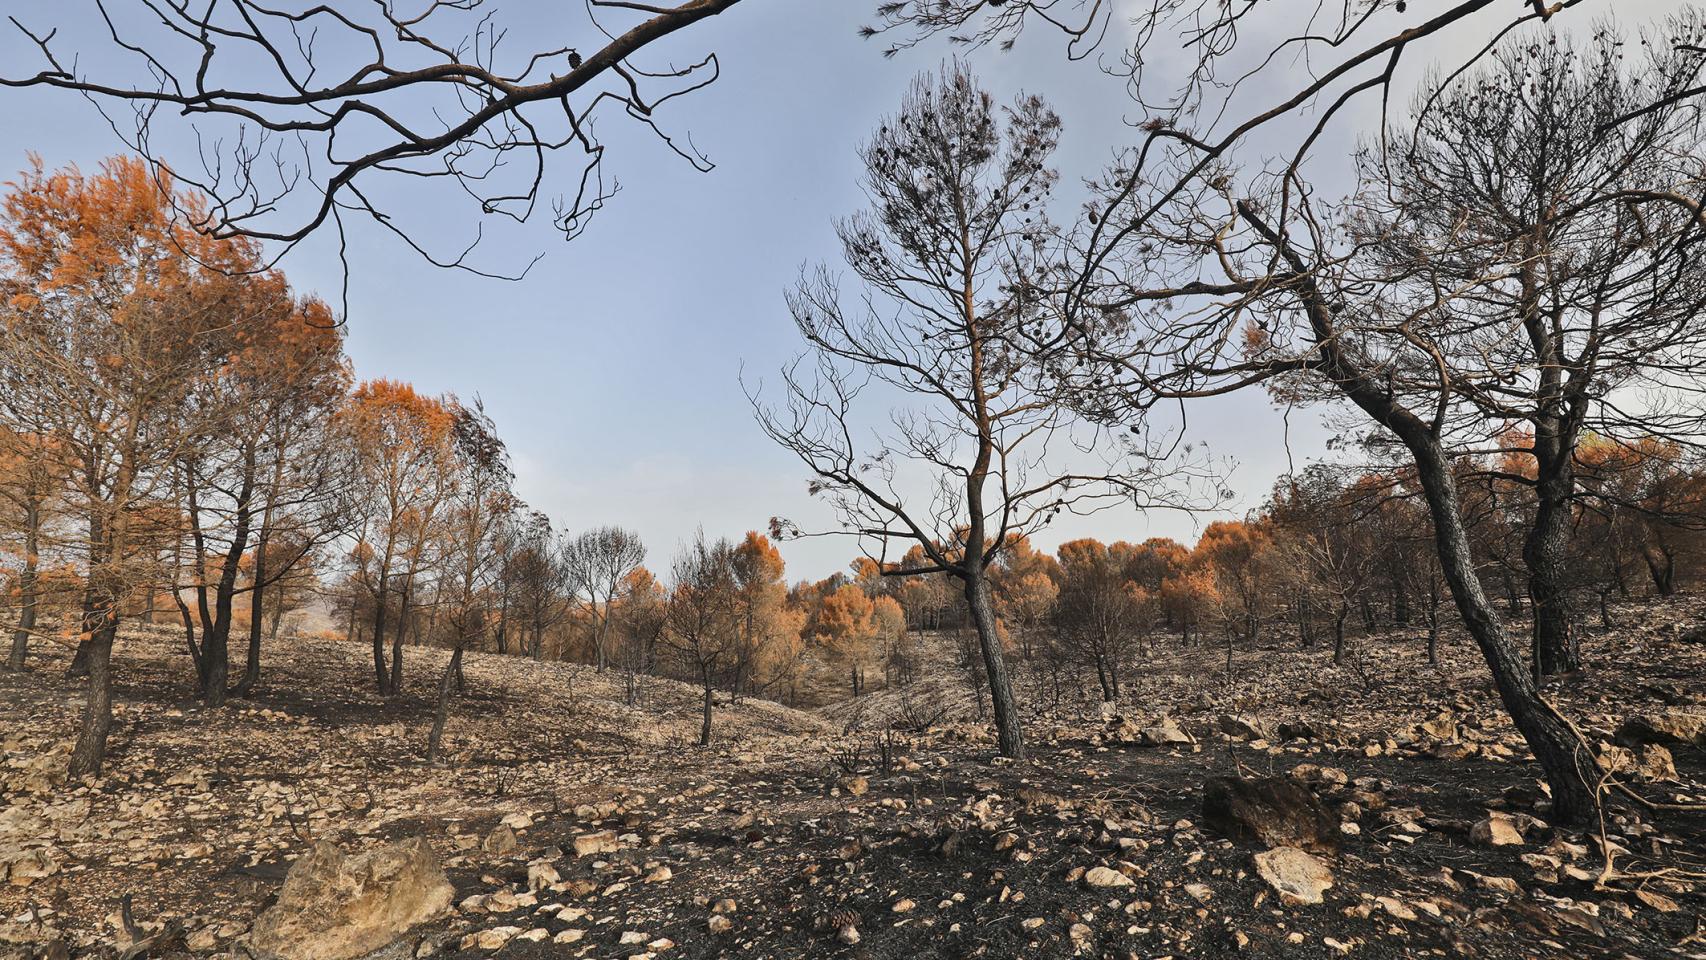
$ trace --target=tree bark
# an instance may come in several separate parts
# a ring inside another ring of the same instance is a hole
[[[237,579],[242,556],[246,552],[254,518],[252,501],[255,488],[255,455],[251,449],[245,452],[243,480],[235,502],[235,522],[215,590],[214,609],[211,623],[206,623],[207,616],[205,582],[198,586],[205,627],[202,643],[203,691],[204,701],[208,707],[222,707],[229,693],[227,686],[229,675],[229,638],[234,606]],[[201,553],[199,527],[197,521],[198,557]]]
[[[91,595],[86,605],[89,612],[84,621],[88,636],[88,668],[89,684],[78,737],[69,762],[68,772],[72,777],[99,776],[106,756],[106,746],[112,719],[112,685],[111,654],[118,626],[118,617],[115,598],[93,592],[100,588],[90,586]]]
[[[1552,468],[1552,476],[1543,476],[1537,488],[1538,501],[1534,522],[1524,545],[1524,559],[1529,571],[1529,593],[1534,620],[1534,668],[1538,676],[1549,676],[1573,672],[1581,668],[1579,640],[1573,625],[1565,575],[1570,535],[1572,478],[1568,466]]]
[[[964,591],[977,633],[991,696],[991,702],[1000,755],[1017,760],[1025,757],[1025,749],[1019,715],[999,638],[988,582],[981,569],[974,568],[964,581]]]
[[[1345,626],[1350,610],[1348,601],[1341,601],[1340,608],[1335,619],[1335,639],[1333,661],[1336,666],[1342,664],[1346,648],[1346,633]]]
[[[439,685],[433,725],[429,737],[427,759],[428,763],[436,763],[439,757],[443,734],[446,726],[450,702],[455,679],[460,673],[463,650],[462,641],[458,639]]]
[[[701,665],[701,677],[703,688],[703,706],[701,732],[699,742],[699,746],[706,747],[711,744],[712,726],[713,692],[711,677],[708,666]]]
[[[233,693],[235,697],[247,698],[259,679],[262,640],[262,627],[264,619],[264,596],[267,575],[266,558],[270,535],[268,522],[263,523],[257,542],[250,599],[250,623],[244,673]],[[277,617],[273,622],[276,630]]]
[[[1552,791],[1554,820],[1565,823],[1589,823],[1598,818],[1597,769],[1593,752],[1578,730],[1543,698],[1484,591],[1476,572],[1449,462],[1436,440],[1430,443],[1418,438],[1407,441],[1416,459],[1419,475],[1432,517],[1443,574],[1455,600],[1464,625],[1484,654],[1502,701],[1542,767]]]
[[[25,505],[25,520],[24,565],[19,580],[21,606],[19,620],[13,636],[8,659],[8,670],[21,673],[25,668],[28,643],[37,621],[38,588],[37,577],[41,507],[39,501],[33,498]]]
[[[392,642],[390,675],[387,693],[392,696],[399,696],[403,690],[403,651],[409,619],[409,600],[414,575],[410,574],[399,594],[399,612]]]
[[[371,641],[378,693],[382,696],[389,694],[389,676],[385,656],[385,630],[387,623],[388,599],[388,575],[381,571],[378,589],[375,594],[374,626]]]
[[[1433,523],[1438,558],[1465,627],[1480,647],[1504,704],[1545,772],[1553,797],[1553,820],[1565,823],[1592,823],[1600,813],[1597,764],[1583,735],[1544,699],[1485,592],[1477,572],[1449,457],[1440,438],[1439,417],[1431,423],[1402,406],[1361,365],[1338,334],[1334,320],[1334,304],[1314,283],[1314,272],[1285,237],[1268,226],[1247,200],[1238,202],[1239,213],[1264,236],[1299,277],[1297,293],[1319,345],[1322,372],[1352,403],[1399,438],[1414,460]]]

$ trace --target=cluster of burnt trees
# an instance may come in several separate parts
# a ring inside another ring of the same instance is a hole
[[[1221,150],[1156,116],[1144,140],[1094,183],[1078,222],[1062,229],[1047,222],[1058,118],[1034,95],[999,111],[962,65],[922,79],[863,150],[871,210],[837,225],[847,266],[861,288],[845,299],[830,271],[806,274],[787,300],[809,354],[784,372],[782,406],[754,402],[766,432],[805,463],[842,516],[842,530],[877,546],[920,549],[923,569],[958,582],[977,633],[1002,753],[1022,757],[1023,741],[988,575],[1013,537],[1033,534],[1061,511],[1091,512],[1111,499],[1186,509],[1211,505],[1186,493],[1211,467],[1153,434],[1157,412],[1259,384],[1284,404],[1331,403],[1344,446],[1387,468],[1374,500],[1415,506],[1412,539],[1429,545],[1427,597],[1446,593],[1487,660],[1505,704],[1547,771],[1561,817],[1590,817],[1602,790],[1591,747],[1540,693],[1538,678],[1580,666],[1576,595],[1588,580],[1614,588],[1640,557],[1670,590],[1667,534],[1687,529],[1695,456],[1706,433],[1697,380],[1706,340],[1700,133],[1688,95],[1702,68],[1699,18],[1684,16],[1630,64],[1622,36],[1607,26],[1582,46],[1554,31],[1497,46],[1486,63],[1424,83],[1406,121],[1373,132],[1356,159],[1357,188],[1336,204],[1319,199],[1300,161],[1253,179],[1241,194]],[[1305,639],[1329,616],[1342,658],[1345,619],[1366,608],[1381,554],[1363,526],[1327,523],[1348,497],[1315,471],[1283,484],[1263,525],[1211,528],[1204,540],[1238,559],[1213,576],[1219,619],[1249,639],[1285,595]],[[1515,607],[1526,596],[1533,623],[1532,656],[1524,657],[1489,590],[1488,571]],[[875,383],[892,399],[891,430],[864,444],[859,401]],[[1264,577],[1262,563],[1286,550],[1293,576]],[[933,498],[902,493],[922,475],[935,484]],[[1387,583],[1395,607],[1421,591]]]
[[[1475,459],[1498,455],[1514,435],[1533,502],[1520,553],[1541,672],[1573,665],[1571,558],[1583,503],[1582,443],[1697,445],[1699,436],[1701,174],[1696,114],[1706,30],[1687,9],[1632,41],[1604,23],[1580,45],[1560,31],[1613,7],[1597,0],[1466,0],[1441,7],[1388,0],[1320,7],[1302,26],[1289,5],[1187,0],[1061,4],[1054,0],[899,0],[880,4],[867,34],[897,53],[938,35],[969,47],[1012,46],[1028,25],[1062,32],[1071,59],[1093,58],[1127,83],[1138,119],[1065,227],[1049,223],[1058,120],[1034,97],[999,113],[962,69],[923,83],[865,151],[872,210],[839,231],[861,295],[845,308],[829,272],[806,276],[789,303],[813,356],[787,373],[781,409],[760,405],[765,429],[804,460],[881,563],[914,544],[958,589],[977,636],[1003,754],[1024,755],[989,579],[1009,537],[1106,498],[1185,508],[1214,502],[1213,485],[1180,494],[1208,465],[1176,460],[1169,435],[1145,429],[1153,413],[1202,397],[1261,387],[1288,403],[1330,403],[1345,417],[1345,435],[1392,467],[1426,509],[1441,580],[1550,783],[1559,819],[1593,820],[1601,791],[1590,745],[1545,699],[1487,584],[1473,535]],[[671,7],[597,0],[563,34],[604,37],[584,54],[568,41],[500,56],[479,3],[428,2],[418,14],[337,2],[288,11],[240,0],[204,9],[150,4],[138,23],[103,16],[104,33],[13,21],[40,60],[0,78],[5,87],[72,89],[136,118],[135,147],[152,150],[156,125],[190,125],[200,160],[212,205],[181,218],[207,235],[295,241],[362,215],[433,257],[373,201],[372,180],[453,180],[484,217],[525,221],[538,208],[549,154],[578,151],[584,163],[552,210],[552,224],[573,238],[610,197],[590,120],[604,104],[662,133],[658,109],[715,77],[715,54],[662,70],[632,62],[740,0],[685,0]],[[1321,194],[1316,148],[1364,102],[1383,104],[1346,198]],[[869,385],[916,401],[872,447],[854,443],[846,418]],[[1430,50],[1448,56],[1400,117],[1402,68]],[[935,498],[900,497],[900,476],[935,477]],[[250,84],[220,86],[224,63],[260,65]],[[319,27],[349,42],[302,46],[302,30]],[[335,150],[339,132],[358,129],[364,150]],[[297,156],[253,147],[271,139],[292,143]],[[1152,45],[1182,43],[1185,56],[1156,57]],[[1094,457],[1054,457],[1070,445]],[[315,50],[363,51],[344,60]]]
[[[785,591],[779,554],[757,535],[732,551],[743,621],[737,636],[679,629],[678,590],[663,590],[640,565],[645,550],[632,532],[604,527],[569,538],[515,497],[505,446],[482,407],[385,379],[354,383],[343,350],[342,327],[323,303],[295,294],[249,239],[209,237],[182,222],[177,212],[204,210],[206,198],[162,181],[138,158],[115,158],[93,173],[31,167],[0,200],[0,520],[11,671],[29,667],[32,643],[52,642],[74,648],[69,674],[88,678],[88,701],[70,768],[77,774],[99,773],[111,722],[115,640],[127,620],[181,629],[186,668],[208,707],[251,694],[262,679],[263,652],[295,608],[333,606],[348,616],[348,634],[372,646],[376,689],[389,696],[403,691],[405,645],[425,641],[451,648],[429,752],[436,754],[466,645],[540,654],[554,627],[572,619],[588,660],[604,670],[624,636],[629,669],[653,670],[661,648],[694,665],[694,676],[759,690],[773,613]]]

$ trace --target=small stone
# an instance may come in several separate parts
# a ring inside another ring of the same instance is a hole
[[[464,936],[460,942],[460,949],[498,950],[524,931],[515,926],[500,926],[479,931]]]
[[[502,856],[514,852],[518,846],[517,838],[513,829],[506,825],[500,825],[489,833],[481,843],[481,848],[485,853]]]
[[[1028,931],[1036,930],[1042,927],[1046,922],[1045,918],[1039,917],[1026,918],[1021,923],[1021,927]]]
[[[645,875],[644,882],[649,883],[656,883],[668,881],[673,878],[673,873],[670,867],[666,865],[660,865]]]
[[[1281,847],[1256,854],[1254,860],[1257,872],[1278,894],[1282,902],[1291,905],[1321,904],[1324,891],[1330,888],[1334,882],[1331,872],[1323,862],[1305,851],[1290,847]]]
[[[553,942],[560,944],[571,944],[579,941],[584,937],[586,930],[571,928],[560,931],[553,938]]]
[[[1500,813],[1496,813],[1474,824],[1470,832],[1470,840],[1477,845],[1489,847],[1510,846],[1520,846],[1523,842],[1523,837],[1515,822],[1510,816]]]
[[[1130,887],[1135,885],[1131,879],[1118,871],[1105,866],[1097,866],[1085,872],[1083,879],[1086,885],[1096,888]]]
[[[606,830],[597,832],[584,834],[575,837],[572,842],[573,851],[577,857],[583,857],[614,852],[620,848],[616,835],[614,831]]]
[[[619,943],[623,945],[635,945],[645,943],[648,938],[647,934],[637,931],[624,931],[620,936]]]
[[[907,913],[914,909],[916,905],[914,901],[910,899],[903,898],[895,902],[891,907],[892,912],[899,913]]]
[[[561,881],[560,873],[550,863],[537,863],[529,866],[527,874],[528,887],[529,891],[537,891],[548,887]]]
[[[1412,921],[1418,919],[1416,912],[1403,902],[1392,897],[1377,897],[1376,901],[1386,913],[1400,920]]]

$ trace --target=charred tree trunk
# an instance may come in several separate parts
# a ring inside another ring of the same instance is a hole
[[[391,696],[400,696],[403,690],[403,656],[409,618],[409,600],[412,587],[413,576],[411,572],[399,594],[399,610],[392,642],[390,673],[387,692]]]
[[[1105,703],[1111,703],[1118,700],[1104,655],[1098,653],[1095,657],[1095,664],[1097,677],[1101,691],[1101,700]]]
[[[1534,620],[1534,668],[1538,676],[1549,676],[1573,672],[1581,668],[1579,639],[1573,627],[1565,570],[1568,561],[1573,483],[1569,467],[1555,467],[1550,478],[1544,475],[1537,489],[1538,501],[1534,523],[1524,545],[1524,559],[1529,571],[1529,593]]]
[[[1342,601],[1335,619],[1335,637],[1333,661],[1336,666],[1342,664],[1347,645],[1345,625],[1350,613],[1350,606],[1348,601]]]
[[[703,690],[702,721],[699,745],[704,747],[711,745],[712,729],[713,691],[711,674],[708,665],[701,665],[701,679]]]
[[[1523,610],[1521,595],[1517,590],[1514,576],[1508,565],[1500,563],[1501,575],[1506,597],[1508,615],[1513,618],[1522,616]]]
[[[385,655],[385,630],[387,623],[389,592],[388,575],[382,571],[375,597],[374,627],[371,639],[378,694],[383,696],[389,694],[389,676]]]
[[[1439,664],[1439,658],[1438,646],[1440,635],[1440,596],[1438,580],[1433,578],[1430,583],[1428,614],[1429,631],[1427,641],[1427,651],[1429,664]]]
[[[266,556],[271,531],[264,521],[257,543],[250,597],[250,621],[244,673],[233,692],[234,697],[247,698],[259,680],[264,616],[264,595],[267,584]],[[276,614],[273,621],[275,632],[278,621]]]
[[[463,645],[459,637],[439,684],[433,725],[429,737],[427,756],[427,763],[436,763],[439,758],[443,735],[446,725],[455,678],[460,675],[463,652]]]
[[[1675,563],[1674,552],[1666,546],[1655,548],[1649,547],[1643,551],[1643,556],[1656,592],[1662,596],[1672,596],[1675,592]]]
[[[112,686],[111,655],[118,627],[118,591],[106,580],[112,574],[104,569],[117,552],[112,541],[113,533],[96,512],[89,521],[91,543],[88,582],[84,594],[84,608],[79,655],[85,658],[89,684],[78,737],[69,761],[68,772],[71,777],[99,776],[105,759],[107,739],[112,719]]]
[[[1463,624],[1480,648],[1488,664],[1501,699],[1541,765],[1553,792],[1554,819],[1566,823],[1588,823],[1596,819],[1599,811],[1598,777],[1594,754],[1577,729],[1541,696],[1532,676],[1483,591],[1476,573],[1449,462],[1435,437],[1430,441],[1407,439],[1415,458],[1434,525],[1442,572],[1456,602]]]
[[[41,505],[39,500],[32,498],[26,503],[25,515],[24,565],[20,575],[19,584],[21,606],[18,624],[14,632],[7,662],[8,669],[18,673],[25,669],[28,644],[37,620],[38,589],[39,537],[41,518]]]
[[[1390,580],[1393,618],[1394,624],[1398,626],[1409,626],[1412,620],[1408,593],[1399,564],[1394,563],[1389,565],[1388,575]]]
[[[988,581],[981,566],[972,566],[964,580],[964,590],[969,610],[976,629],[989,688],[999,751],[1002,756],[1022,760],[1025,752],[1019,714],[998,633]]]

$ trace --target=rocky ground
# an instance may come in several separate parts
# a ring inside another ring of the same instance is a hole
[[[1413,634],[1368,639],[1344,667],[1276,636],[1273,649],[1238,651],[1228,673],[1224,651],[1162,648],[1144,656],[1113,716],[1083,705],[1068,682],[1056,707],[1051,677],[1028,672],[1030,759],[1002,762],[947,658],[921,682],[808,713],[757,701],[717,705],[718,746],[697,748],[697,691],[648,679],[641,706],[624,707],[621,679],[578,667],[470,655],[444,765],[421,760],[442,652],[409,649],[409,695],[389,703],[367,693],[366,651],[336,642],[297,640],[272,653],[264,691],[221,712],[197,707],[171,633],[129,635],[118,650],[121,704],[110,772],[97,783],[59,777],[81,695],[54,649],[23,676],[0,674],[0,956],[262,955],[307,914],[360,898],[304,867],[280,893],[289,866],[307,853],[334,881],[379,869],[361,853],[420,868],[425,922],[388,951],[396,957],[1068,957],[1706,957],[1706,814],[1613,799],[1603,831],[1549,828],[1544,794],[1470,647],[1453,642],[1433,667]],[[1622,627],[1589,638],[1590,670],[1551,691],[1646,801],[1686,808],[1706,800],[1706,648],[1687,634],[1698,604],[1617,610]]]

